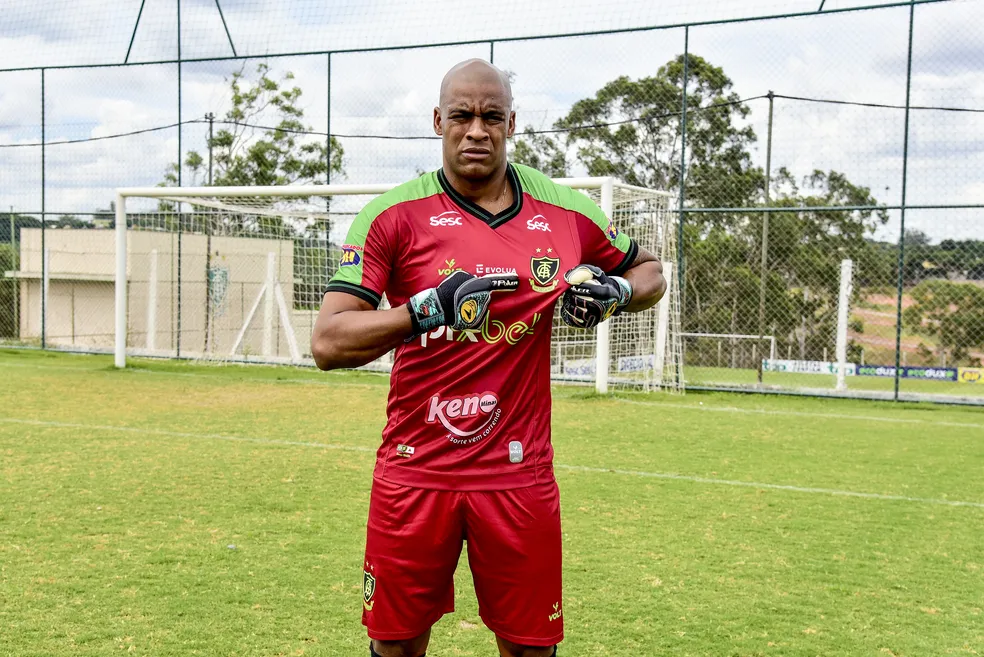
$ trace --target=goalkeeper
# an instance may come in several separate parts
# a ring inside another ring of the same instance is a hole
[[[312,337],[312,352],[320,369],[361,366],[395,349],[386,423],[373,474],[363,571],[363,622],[368,630],[371,657],[423,657],[435,622],[454,607],[453,575],[465,541],[482,620],[494,634],[501,657],[550,657],[563,637],[561,535],[558,488],[553,474],[550,434],[550,335],[554,306],[559,302],[565,323],[586,330],[620,313],[642,311],[654,305],[666,290],[659,261],[614,226],[585,195],[556,184],[538,171],[507,161],[506,141],[516,129],[508,76],[482,60],[470,60],[453,67],[444,78],[433,116],[434,133],[442,137],[442,167],[372,200],[356,218],[342,247],[341,265],[328,286]],[[377,310],[384,293],[392,308]]]

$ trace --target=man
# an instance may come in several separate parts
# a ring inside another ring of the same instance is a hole
[[[533,169],[506,163],[506,139],[514,134],[515,122],[509,78],[486,61],[470,60],[453,67],[442,81],[439,106],[434,109],[434,130],[443,139],[443,168],[399,187],[367,204],[350,228],[338,273],[331,279],[312,337],[312,352],[320,369],[361,366],[396,348],[385,428],[374,471],[365,554],[363,623],[367,626],[372,657],[423,657],[434,622],[453,609],[453,574],[465,540],[483,622],[493,631],[502,657],[550,657],[563,637],[559,495],[553,474],[550,438],[550,334],[554,305],[562,297],[562,316],[569,325],[587,329],[617,313],[641,311],[654,305],[665,291],[660,262],[617,229],[585,195],[557,185]],[[393,308],[376,310],[384,292]]]

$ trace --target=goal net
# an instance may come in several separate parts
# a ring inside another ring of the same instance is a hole
[[[152,188],[122,189],[117,192],[115,243],[116,265],[116,328],[114,349],[118,366],[125,366],[126,355],[288,364],[313,364],[309,343],[325,287],[340,263],[342,242],[358,211],[375,196],[389,190],[392,185],[333,185],[321,186],[218,188]],[[669,290],[664,301],[649,311],[616,317],[592,331],[574,331],[554,318],[551,366],[554,380],[594,385],[602,393],[612,387],[683,389],[678,287],[673,265],[676,261],[676,215],[669,210],[669,193],[623,185],[609,178],[559,180],[593,198],[618,227],[666,263]],[[386,372],[392,365],[392,353],[366,367]]]

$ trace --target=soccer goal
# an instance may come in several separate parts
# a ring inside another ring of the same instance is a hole
[[[311,365],[310,338],[326,284],[339,265],[344,236],[361,207],[393,184],[264,187],[126,188],[117,190],[115,213],[115,364],[125,368],[127,355],[224,361]],[[616,225],[663,260],[670,291],[654,310],[616,317],[590,332],[575,331],[554,320],[551,366],[554,380],[594,385],[601,393],[615,387],[683,389],[678,285],[673,265],[676,261],[676,213],[669,211],[672,194],[620,184],[612,178],[582,178],[557,180],[592,197]],[[391,353],[366,368],[387,371],[393,362]]]

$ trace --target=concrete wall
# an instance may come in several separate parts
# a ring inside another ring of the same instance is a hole
[[[176,354],[180,338],[181,354],[191,356],[204,353],[206,340],[207,236],[189,233],[180,236],[180,296],[179,291],[179,236],[175,233],[128,230],[128,346],[143,350],[148,345],[148,316],[151,264],[156,259],[157,278],[155,346],[159,353]],[[50,255],[50,281],[46,336],[53,345],[112,348],[113,344],[114,309],[115,235],[111,230],[47,229],[45,239]],[[268,253],[274,253],[276,274],[290,316],[293,305],[293,243],[288,240],[217,236],[211,238],[212,273],[228,283],[212,308],[210,323],[212,353],[226,356],[267,278]],[[22,280],[21,335],[26,338],[40,337],[40,279]],[[41,229],[23,229],[21,244],[21,272],[25,275],[41,275]],[[260,303],[238,352],[261,355],[265,302]],[[287,334],[280,321],[279,308],[274,303],[272,320],[273,334],[271,357],[289,357]],[[306,350],[306,340],[297,340],[302,353]]]

